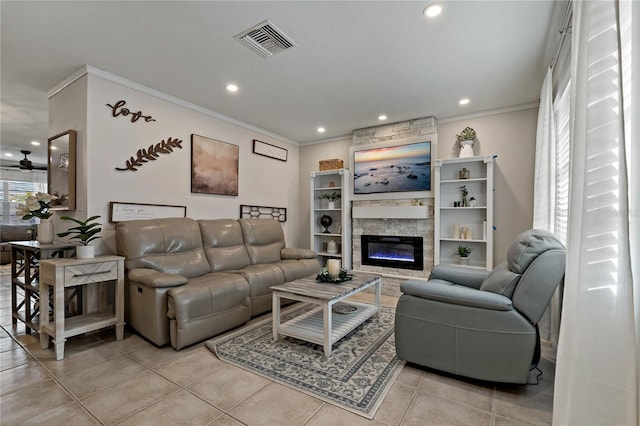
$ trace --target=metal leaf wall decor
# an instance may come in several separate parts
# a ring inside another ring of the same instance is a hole
[[[119,171],[135,171],[149,161],[154,161],[162,154],[169,154],[173,152],[174,148],[178,148],[182,149],[181,145],[183,141],[178,139],[172,139],[171,137],[166,140],[164,140],[154,145],[153,144],[146,148],[142,148],[137,151],[135,157],[131,156],[129,160],[126,161],[126,168],[114,168]]]

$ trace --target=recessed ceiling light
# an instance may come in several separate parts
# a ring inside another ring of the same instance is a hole
[[[434,17],[439,15],[442,11],[442,6],[438,4],[431,4],[424,9],[423,14],[427,17]]]
[[[317,130],[317,132],[322,133],[324,133],[326,129],[323,127],[318,127]]]
[[[8,152],[4,154],[6,155],[4,156],[9,157],[13,157],[13,154]]]
[[[383,114],[378,116],[378,120],[383,121],[387,119],[387,116]]]
[[[459,100],[459,105],[465,105],[469,104],[470,100],[467,98],[463,98]]]
[[[228,84],[226,87],[226,89],[230,92],[237,92],[238,90],[238,86],[235,84]]]
[[[31,141],[31,145],[38,146],[40,146],[40,142],[33,140],[35,141]]]

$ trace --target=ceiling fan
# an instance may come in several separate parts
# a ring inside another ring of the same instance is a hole
[[[13,167],[28,171],[35,170],[47,170],[46,166],[37,165],[33,165],[32,161],[28,159],[28,155],[32,153],[30,152],[32,151],[24,150],[19,151],[24,155],[24,158],[20,160],[18,165],[13,165],[8,167]]]

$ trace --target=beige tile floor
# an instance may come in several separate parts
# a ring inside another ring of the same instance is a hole
[[[158,348],[128,329],[123,341],[116,341],[113,329],[68,339],[64,359],[56,362],[52,349],[41,350],[37,333],[27,335],[23,325],[12,326],[10,312],[10,289],[7,268],[0,270],[0,423],[5,426],[23,424],[70,425],[251,425],[290,425],[294,426],[361,425],[481,425],[494,426],[551,424],[555,365],[552,361],[548,345],[544,347],[540,366],[544,373],[539,385],[495,385],[456,378],[411,365],[405,366],[373,419],[369,420],[312,397],[220,361],[201,343],[177,352],[169,347]],[[387,298],[383,303],[395,305],[395,299]]]

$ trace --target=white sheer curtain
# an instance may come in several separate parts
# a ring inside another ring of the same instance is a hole
[[[542,229],[554,232],[556,212],[556,189],[557,185],[556,166],[556,128],[553,101],[552,79],[553,70],[550,66],[542,86],[537,126],[534,177],[534,204],[533,227],[537,229]],[[553,347],[557,349],[557,337],[552,331],[558,327],[560,317],[561,297],[559,289],[554,295],[550,304],[539,324],[539,329],[541,337],[552,342]]]
[[[553,103],[552,86],[552,68],[549,69],[542,85],[537,125],[534,182],[534,204],[533,227],[539,229],[543,229],[553,232],[555,220],[556,180],[555,154],[556,148],[556,130]]]
[[[606,0],[602,1],[574,1],[571,80],[572,145],[567,267],[554,396],[554,425],[639,425],[638,383],[639,379],[638,311],[640,292],[637,274],[634,282],[632,272],[638,273],[638,199],[640,192],[638,185],[638,107],[638,82],[626,76],[625,62],[631,58],[638,74],[638,2]],[[632,56],[623,62],[623,51]]]

